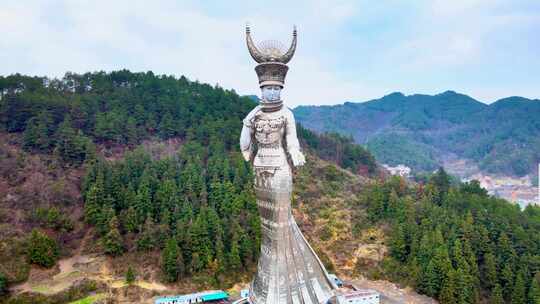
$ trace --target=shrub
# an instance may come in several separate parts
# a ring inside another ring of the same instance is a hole
[[[0,272],[0,296],[6,295],[8,291],[7,286],[7,280],[4,274]]]
[[[36,229],[34,229],[31,233],[30,237],[27,244],[27,254],[29,262],[49,268],[53,266],[57,259],[59,254],[59,250],[55,240],[52,239],[45,234],[41,232]]]

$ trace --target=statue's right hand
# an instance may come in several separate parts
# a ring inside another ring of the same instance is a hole
[[[243,159],[244,157],[245,161],[248,161],[249,163],[251,156],[251,151],[249,150],[245,151],[242,151]]]

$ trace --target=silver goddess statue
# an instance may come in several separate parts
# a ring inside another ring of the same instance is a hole
[[[334,294],[333,290],[337,288],[334,282],[329,277],[323,265],[299,229],[291,212],[292,178],[292,168],[304,165],[305,159],[300,147],[296,132],[295,120],[291,110],[283,105],[280,95],[288,68],[286,64],[290,61],[296,49],[297,33],[294,28],[292,44],[286,53],[277,41],[266,41],[257,46],[252,42],[249,25],[246,29],[247,46],[252,57],[258,64],[255,69],[262,92],[261,102],[244,118],[240,141],[241,151],[246,161],[252,162],[255,175],[254,187],[262,224],[262,235],[261,252],[255,277],[251,283],[248,301],[254,304],[311,304],[326,303]]]

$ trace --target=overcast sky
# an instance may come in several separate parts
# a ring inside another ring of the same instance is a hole
[[[235,89],[239,94],[259,94],[253,62],[245,46],[245,23],[251,22],[253,38],[257,41],[276,39],[289,46],[293,23],[299,30],[297,53],[289,65],[290,69],[282,96],[290,107],[302,104],[335,104],[347,101],[364,101],[394,92],[435,94],[447,90],[454,90],[488,103],[504,97],[517,95],[532,98],[540,98],[540,0],[395,0],[363,1],[359,0],[299,1],[195,1],[165,0],[141,1],[127,0],[51,1],[1,0],[0,8],[0,75],[16,73],[60,77],[67,71],[82,73],[89,71],[128,69],[134,71],[152,71],[158,74],[186,75],[190,79]]]

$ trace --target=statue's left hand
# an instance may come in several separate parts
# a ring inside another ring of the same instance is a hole
[[[305,156],[299,151],[291,151],[291,159],[295,167],[303,166],[305,163]]]

